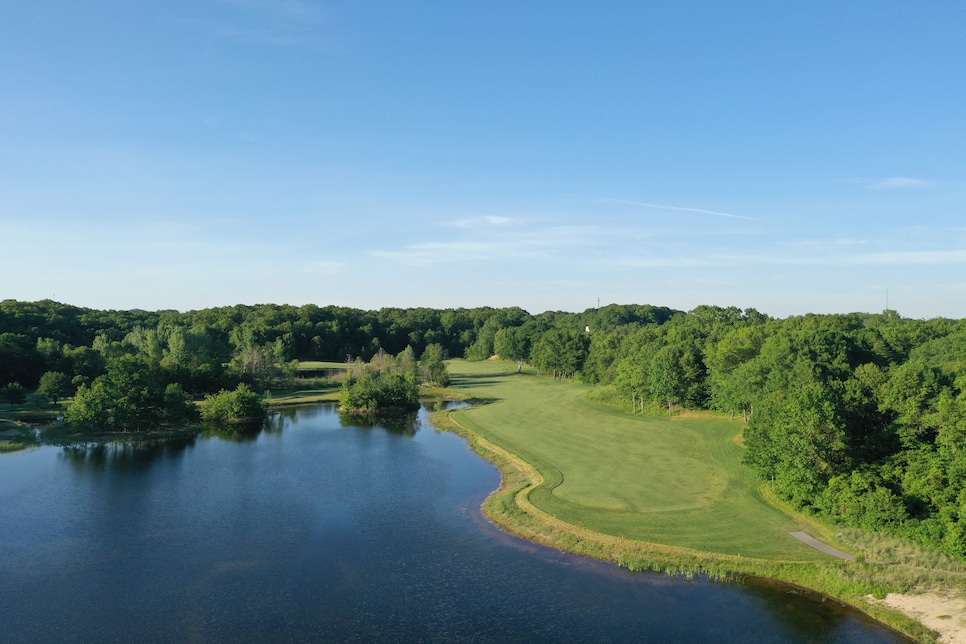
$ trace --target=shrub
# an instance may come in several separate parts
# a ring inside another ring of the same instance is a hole
[[[375,412],[381,410],[411,410],[419,408],[418,395],[418,384],[415,376],[410,373],[406,374],[368,371],[355,378],[346,379],[343,383],[340,404],[341,410],[351,412]]]
[[[260,420],[266,418],[267,410],[260,396],[256,393],[246,384],[242,383],[233,391],[222,390],[217,394],[206,396],[201,409],[202,418],[206,420],[234,421],[245,420]]]

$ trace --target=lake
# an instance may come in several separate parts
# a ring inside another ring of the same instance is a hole
[[[461,437],[433,430],[426,411],[388,427],[344,423],[332,405],[318,405],[275,414],[261,429],[244,432],[208,432],[190,440],[43,448],[0,456],[0,642],[302,641],[779,642],[902,642],[907,640],[854,610],[768,582],[719,583],[703,578],[688,580],[649,573],[634,573],[518,540],[488,523],[478,507],[500,481],[498,470],[475,454]]]

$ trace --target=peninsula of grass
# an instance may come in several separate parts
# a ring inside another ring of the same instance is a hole
[[[450,361],[454,386],[479,405],[434,415],[436,427],[462,433],[479,453],[502,469],[502,487],[487,499],[483,509],[493,521],[518,536],[563,550],[617,563],[630,569],[729,578],[751,576],[778,580],[814,590],[856,607],[919,641],[935,641],[937,634],[907,616],[867,601],[867,597],[944,585],[963,585],[966,580],[936,571],[865,563],[860,555],[858,561],[837,560],[796,540],[787,533],[802,530],[839,549],[850,550],[829,527],[791,512],[763,496],[759,482],[741,462],[743,450],[735,439],[742,427],[741,422],[710,414],[676,417],[633,416],[587,399],[588,386],[556,381],[529,371],[516,374],[516,363]]]

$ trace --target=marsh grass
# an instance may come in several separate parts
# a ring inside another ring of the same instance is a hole
[[[839,541],[847,545],[852,549],[863,554],[866,559],[946,571],[966,574],[966,562],[955,559],[947,555],[901,539],[890,535],[854,528],[838,528],[835,533]]]
[[[9,441],[0,442],[0,452],[15,452],[33,448],[37,445],[28,443]]]
[[[0,420],[0,452],[13,452],[36,447],[39,443],[30,428],[22,422],[6,420]]]

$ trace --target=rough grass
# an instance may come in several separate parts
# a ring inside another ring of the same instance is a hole
[[[840,528],[835,532],[841,542],[849,545],[851,549],[861,554],[867,559],[957,573],[966,574],[966,563],[934,550],[881,533],[854,528]]]

